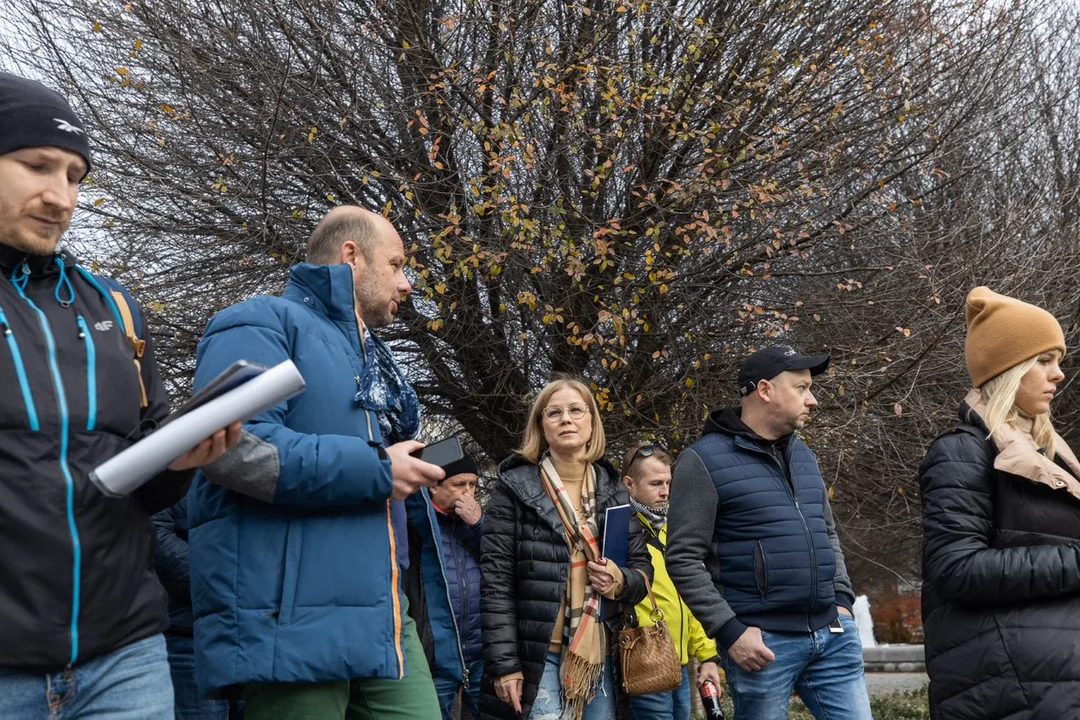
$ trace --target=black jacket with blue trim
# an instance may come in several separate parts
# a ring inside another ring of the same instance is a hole
[[[0,666],[29,671],[53,671],[99,656],[164,630],[167,626],[165,593],[154,574],[154,542],[150,514],[175,503],[184,493],[191,474],[166,471],[126,498],[106,498],[88,478],[93,469],[140,438],[170,411],[149,341],[141,364],[149,405],[142,410],[139,379],[122,324],[104,288],[66,252],[32,257],[0,244],[0,426],[0,640]]]
[[[723,648],[729,648],[750,625],[774,632],[809,632],[819,630],[837,617],[837,604],[850,610],[854,600],[825,487],[814,455],[795,434],[771,443],[759,437],[743,423],[735,409],[713,412],[705,426],[703,437],[682,453],[675,466],[670,502],[666,566],[678,592],[708,634]]]

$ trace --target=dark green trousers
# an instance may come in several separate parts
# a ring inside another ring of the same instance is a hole
[[[441,714],[427,660],[412,618],[407,616],[405,629],[404,646],[408,668],[408,675],[402,679],[370,679],[309,684],[269,683],[249,684],[244,686],[245,720],[376,720],[389,719],[412,720],[439,720]]]

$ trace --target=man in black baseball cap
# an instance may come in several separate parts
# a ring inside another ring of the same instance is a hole
[[[164,592],[153,571],[154,542],[149,515],[176,502],[185,492],[195,468],[218,459],[240,439],[240,425],[216,433],[127,497],[107,497],[90,481],[90,471],[145,435],[168,415],[170,408],[141,309],[115,281],[89,274],[59,243],[72,218],[81,183],[91,168],[86,130],[63,97],[35,81],[0,72],[0,389],[0,617],[0,718],[59,717],[69,718],[172,717],[175,713],[165,637],[161,633],[168,626]]]
[[[829,354],[805,356],[788,346],[771,346],[754,352],[743,364],[738,375],[738,383],[740,394],[744,397],[754,390],[760,380],[771,380],[782,372],[794,370],[809,370],[812,377],[825,371],[829,364],[830,358]]]
[[[828,493],[813,453],[797,435],[818,403],[811,390],[814,376],[827,370],[829,355],[802,355],[788,346],[772,346],[754,353],[743,364],[738,375],[741,406],[710,413],[702,438],[678,456],[669,502],[666,566],[679,594],[723,654],[723,663],[737,717],[785,716],[793,687],[817,718],[860,720],[871,717],[859,635],[851,617],[854,595],[834,525]]]

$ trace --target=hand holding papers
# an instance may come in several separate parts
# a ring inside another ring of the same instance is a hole
[[[180,410],[167,418],[156,431],[99,466],[90,475],[91,481],[106,495],[117,497],[128,494],[162,471],[214,433],[236,422],[250,419],[305,389],[305,382],[292,361],[287,360],[269,369],[242,361],[234,364],[195,396]]]

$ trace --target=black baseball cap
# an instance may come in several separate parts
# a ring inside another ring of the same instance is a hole
[[[744,396],[753,391],[760,380],[770,380],[785,371],[808,369],[813,377],[827,370],[830,360],[829,354],[805,356],[788,346],[771,346],[753,353],[743,364],[738,375],[739,393]]]

